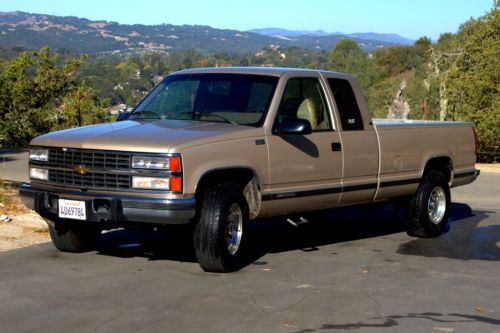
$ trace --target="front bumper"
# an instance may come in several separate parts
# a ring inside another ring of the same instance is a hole
[[[101,222],[105,221],[113,222],[117,224],[148,223],[167,225],[174,224],[187,224],[195,215],[195,198],[171,199],[164,199],[144,198],[125,196],[104,195],[99,193],[83,192],[76,192],[56,190],[36,189],[25,183],[21,187],[19,192],[23,202],[29,208],[34,210],[42,216],[50,220],[56,219],[58,215],[58,198],[86,201],[87,222]]]

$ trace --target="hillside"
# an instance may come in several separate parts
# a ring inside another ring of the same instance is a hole
[[[163,25],[121,24],[116,22],[96,21],[71,16],[65,17],[19,12],[0,12],[0,44],[4,47],[20,47],[28,49],[38,49],[46,45],[53,49],[63,49],[71,52],[92,54],[123,51],[128,50],[146,50],[162,52],[182,51],[188,49],[193,49],[202,54],[207,54],[220,52],[253,53],[270,46],[290,47],[294,46],[312,50],[331,50],[335,43],[346,37],[342,35],[315,34],[292,36],[270,36],[265,34],[248,31],[242,31],[212,28],[208,26],[161,24]],[[370,52],[380,47],[387,47],[395,44],[384,41],[363,37],[354,38],[360,47]]]
[[[329,33],[322,30],[313,31],[297,30],[290,30],[279,28],[263,28],[261,29],[253,29],[248,31],[270,36],[283,36],[287,37],[310,36],[339,36],[339,35],[354,39],[373,41],[377,41],[386,43],[406,45],[413,45],[415,41],[401,36],[397,34],[385,34],[369,32],[363,33],[358,33],[346,34],[339,32],[335,32]]]

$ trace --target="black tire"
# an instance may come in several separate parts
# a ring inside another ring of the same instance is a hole
[[[246,230],[249,215],[247,202],[243,195],[241,186],[233,183],[223,183],[210,186],[205,193],[203,200],[199,219],[194,228],[193,237],[196,256],[200,266],[204,271],[211,272],[229,272],[237,270],[245,265],[245,259],[248,236]],[[228,229],[231,224],[234,228],[234,220],[241,221],[241,227],[236,228],[241,231],[240,237],[232,238],[228,239],[228,234],[231,230]],[[230,248],[230,244],[236,243],[235,239],[239,239],[238,245]],[[239,218],[237,208],[241,213],[241,220]],[[232,216],[229,212],[233,212]]]
[[[89,251],[94,249],[100,237],[101,232],[101,228],[94,226],[74,224],[75,225],[63,225],[58,222],[54,225],[49,224],[49,230],[52,242],[57,249],[63,252],[82,252]]]
[[[410,202],[408,214],[408,226],[407,231],[408,235],[427,238],[440,236],[445,231],[448,221],[450,209],[450,189],[445,177],[441,172],[435,171],[430,171],[425,174],[419,187],[416,193],[413,197]]]

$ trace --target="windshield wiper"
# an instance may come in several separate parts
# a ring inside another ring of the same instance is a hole
[[[187,114],[195,116],[206,116],[208,117],[213,116],[217,117],[227,123],[234,124],[232,125],[237,125],[239,124],[222,116],[218,114],[214,113],[205,113],[198,111],[188,111],[186,112],[182,112],[179,114]]]
[[[161,119],[161,117],[155,112],[146,110],[142,110],[140,111],[134,112],[130,114],[129,118],[134,116],[140,119]],[[137,116],[140,115],[151,115],[153,116],[139,117]]]

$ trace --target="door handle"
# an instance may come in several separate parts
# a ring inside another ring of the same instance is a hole
[[[331,147],[332,151],[342,151],[342,146],[340,142],[333,142],[332,144],[331,142]]]

